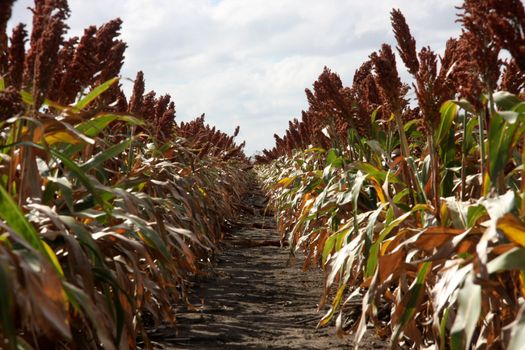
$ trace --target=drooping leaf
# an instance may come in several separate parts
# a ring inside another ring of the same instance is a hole
[[[432,266],[432,262],[423,263],[418,272],[417,277],[410,289],[406,297],[406,302],[403,303],[404,305],[403,311],[396,325],[394,330],[392,339],[392,343],[397,344],[399,338],[404,328],[414,315],[418,307],[421,294],[424,288],[424,284],[427,276]]]
[[[513,322],[511,330],[510,341],[507,348],[509,350],[519,350],[523,348],[523,344],[525,344],[525,306],[522,306],[519,312],[515,321]]]
[[[6,223],[30,245],[38,251],[46,255],[47,253],[37,232],[31,223],[26,218],[23,213],[3,186],[0,186],[0,218],[6,221]]]
[[[452,350],[466,349],[470,349],[472,345],[471,341],[481,313],[481,286],[474,281],[474,274],[470,273],[465,280],[463,285],[459,291],[458,301],[459,305],[454,323],[451,330],[451,338],[450,345]]]
[[[521,248],[516,248],[502,254],[490,261],[487,265],[487,269],[488,273],[494,273],[502,271],[517,270],[525,270],[525,249]]]
[[[524,247],[525,247],[525,225],[512,214],[508,213],[498,219],[496,223],[497,229],[501,231],[508,239]]]
[[[514,107],[519,104],[523,101],[515,95],[505,91],[498,91],[493,94],[494,101],[499,108],[503,110],[510,110],[514,108]]]

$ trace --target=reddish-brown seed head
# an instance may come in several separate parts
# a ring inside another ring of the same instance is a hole
[[[391,20],[393,29],[398,46],[397,47],[398,52],[409,72],[414,76],[416,75],[419,69],[419,63],[416,51],[416,42],[413,36],[411,35],[410,30],[403,15],[400,10],[393,9],[391,13]]]
[[[20,89],[22,84],[23,71],[24,67],[25,51],[25,43],[27,39],[27,32],[25,29],[25,24],[19,23],[14,29],[10,41],[10,45],[8,49],[8,74],[7,76],[8,84],[17,88]]]

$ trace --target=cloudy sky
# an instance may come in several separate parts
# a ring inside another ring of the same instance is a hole
[[[100,25],[116,17],[124,19],[122,37],[128,44],[122,76],[133,78],[138,70],[144,70],[147,88],[172,95],[177,105],[177,119],[188,120],[205,112],[208,122],[227,132],[232,132],[237,124],[241,126],[240,140],[247,140],[247,154],[273,145],[273,133],[283,133],[289,119],[300,116],[300,112],[307,107],[304,89],[311,86],[326,65],[339,74],[346,85],[350,85],[355,69],[384,42],[395,44],[389,21],[389,13],[392,8],[399,8],[404,13],[419,47],[429,45],[437,51],[442,52],[446,39],[459,33],[459,26],[455,22],[457,10],[453,7],[462,3],[456,0],[189,0],[69,0],[72,13],[69,23],[71,35],[81,35],[85,27],[92,24]],[[33,2],[29,0],[18,0],[15,5],[11,26],[18,22],[30,23],[30,13],[27,9]]]

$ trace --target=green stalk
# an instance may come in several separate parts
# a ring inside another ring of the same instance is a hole
[[[394,114],[399,133],[400,137],[400,141],[401,153],[405,159],[409,157],[409,147],[407,138],[405,133],[404,128],[403,122],[399,113],[395,112]]]
[[[482,189],[485,189],[485,175],[484,177],[485,169],[485,154],[484,145],[485,133],[484,129],[485,127],[484,123],[485,119],[485,115],[484,111],[482,111],[478,114],[479,126],[479,139],[480,155],[480,159],[481,177]],[[483,193],[484,196],[487,193]],[[485,190],[482,191],[485,192]]]
[[[394,116],[396,121],[400,138],[400,143],[401,153],[406,162],[410,155],[409,150],[408,140],[405,133],[404,128],[403,122],[401,116],[399,112],[394,112]],[[407,165],[407,169],[406,173],[409,184],[408,189],[409,187],[410,197],[413,203],[411,204],[415,205],[418,201],[416,194],[413,187],[417,185],[417,180],[412,170]]]
[[[131,142],[129,147],[128,154],[128,167],[126,170],[127,173],[130,174],[132,169],[132,165],[134,161],[133,144],[133,142]],[[130,129],[129,137],[132,138],[134,137],[136,129],[136,125],[132,125]]]
[[[438,178],[439,180],[439,168],[438,159],[435,147],[435,142],[433,133],[429,133],[428,137],[427,135],[430,151],[431,167],[430,172],[431,170],[432,195],[433,203],[435,210],[435,214],[438,221],[440,220],[440,212],[439,183]],[[424,195],[424,188],[423,193]]]
[[[463,122],[463,137],[462,154],[461,165],[462,163],[461,172],[461,200],[465,202],[466,195],[465,197],[466,177],[466,158],[467,148],[466,150],[467,145],[465,141],[466,141],[467,127],[467,121],[468,113],[469,112],[465,111]]]
[[[496,183],[492,185],[496,187],[496,189],[497,193],[502,194],[505,192],[504,172],[500,172],[497,177],[496,182]],[[493,96],[493,90],[488,85],[488,91],[489,91],[488,95],[489,103],[489,117],[491,118],[494,116],[495,112],[495,104]]]

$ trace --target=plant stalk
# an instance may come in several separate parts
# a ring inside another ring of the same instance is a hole
[[[480,168],[482,189],[485,189],[485,154],[484,144],[485,134],[484,127],[485,129],[485,114],[483,111],[478,114],[479,126],[479,136],[480,158]],[[487,193],[483,193],[484,196]],[[482,191],[485,192],[485,190]]]
[[[463,137],[462,154],[461,165],[462,163],[461,172],[461,201],[465,201],[466,199],[466,192],[465,194],[466,188],[466,155],[467,151],[466,147],[467,147],[466,143],[467,125],[468,112],[466,110],[465,112],[463,122]]]
[[[401,118],[400,112],[396,111],[394,115],[398,129],[400,140],[401,155],[403,156],[405,163],[410,155],[408,140],[405,133],[404,128],[403,122]],[[416,194],[413,187],[417,184],[415,175],[406,162],[406,173],[409,184],[408,189],[409,187],[410,197],[415,205],[418,201]]]
[[[440,221],[440,209],[439,186],[439,168],[438,159],[435,147],[434,135],[431,132],[427,137],[430,149],[431,169],[430,168],[431,174],[432,198],[434,203],[433,203],[435,210],[435,215],[437,220]]]

